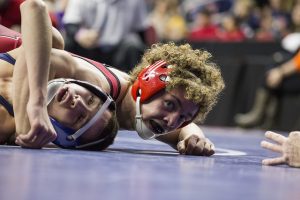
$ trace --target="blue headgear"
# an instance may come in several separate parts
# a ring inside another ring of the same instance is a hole
[[[81,144],[80,140],[80,136],[82,136],[103,114],[107,109],[115,110],[115,103],[111,97],[107,94],[103,92],[100,88],[87,82],[83,81],[76,80],[70,79],[54,79],[49,82],[47,88],[48,93],[48,97],[47,106],[51,101],[55,97],[58,90],[61,86],[67,83],[74,83],[86,88],[98,97],[104,102],[100,109],[97,112],[90,120],[90,121],[78,130],[77,131],[63,125],[52,117],[49,118],[57,134],[57,138],[52,142],[62,148],[83,148],[97,144],[98,144],[106,140],[110,135],[107,136],[99,140],[95,141],[85,144]]]

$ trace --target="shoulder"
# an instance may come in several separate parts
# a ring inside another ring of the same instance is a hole
[[[51,51],[50,70],[51,75],[50,79],[53,78],[74,78],[75,74],[79,71],[80,68],[79,65],[72,55],[68,52],[63,50],[57,49],[52,49]]]
[[[120,85],[120,94],[117,101],[122,101],[128,91],[128,87],[129,88],[131,84],[130,83],[130,78],[129,74],[126,73],[115,68],[113,68],[109,67],[109,70],[116,76],[119,81]]]
[[[61,67],[72,67],[73,65],[76,66],[76,62],[75,60],[69,52],[62,50],[53,48],[51,51],[51,64],[59,65]]]

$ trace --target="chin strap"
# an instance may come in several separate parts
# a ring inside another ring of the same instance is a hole
[[[108,107],[112,102],[113,100],[111,98],[107,98],[107,99],[103,105],[101,107],[97,113],[91,118],[89,122],[82,127],[73,134],[68,136],[69,140],[70,139],[76,140],[78,138],[88,130],[91,126],[95,124],[97,120],[101,118],[103,114],[108,108]]]
[[[140,104],[140,96],[138,96],[136,100],[136,117],[135,115],[136,130],[141,138],[145,140],[154,138],[155,136],[155,135],[144,123],[142,119]]]

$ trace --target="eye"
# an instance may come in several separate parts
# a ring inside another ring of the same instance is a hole
[[[175,108],[175,104],[171,101],[168,100],[164,101],[164,104],[165,108],[172,110]]]
[[[94,102],[94,96],[91,96],[88,100],[88,105],[92,105]]]

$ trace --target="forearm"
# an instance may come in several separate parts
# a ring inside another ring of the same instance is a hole
[[[178,139],[180,131],[176,131],[169,133],[155,138],[160,141],[169,145],[176,150],[177,150],[177,147]]]
[[[16,130],[16,135],[25,134],[29,131],[30,127],[26,107],[27,109],[27,104],[29,96],[29,90],[26,65],[25,56],[22,50],[23,49],[19,49],[21,50],[15,65],[14,67],[13,84],[13,100],[14,114]]]
[[[205,138],[205,136],[199,126],[194,123],[191,123],[181,129],[179,136],[179,139],[180,141],[185,139],[191,136],[192,135],[196,135],[201,138]]]
[[[205,138],[205,136],[199,126],[198,127],[195,123],[191,123],[186,126],[178,130],[168,134],[157,137],[158,140],[163,142],[166,143],[172,147],[177,150],[177,146],[178,142],[190,137],[191,135],[195,135],[199,137],[200,138]]]
[[[49,64],[50,54],[52,43],[52,33],[50,19],[45,5],[42,1],[38,0],[27,0],[21,5],[22,27],[21,26],[23,41],[23,46],[25,54],[26,64],[28,73],[30,100],[33,104],[44,104],[46,101],[46,88],[48,79],[49,71]]]

